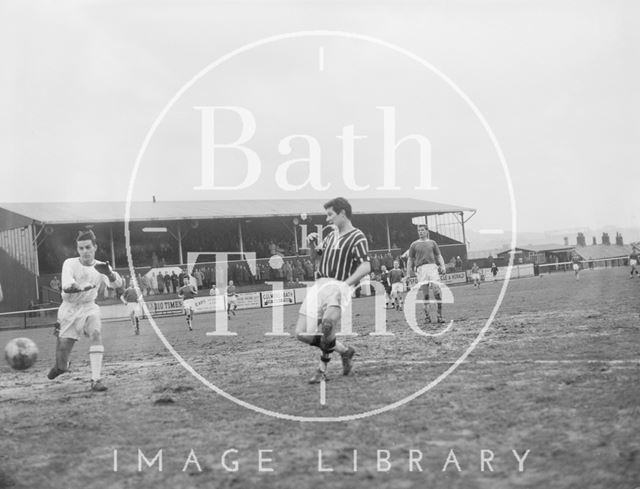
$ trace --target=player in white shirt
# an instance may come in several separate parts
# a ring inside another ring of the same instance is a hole
[[[79,257],[66,259],[62,268],[61,282],[62,292],[62,303],[58,311],[59,330],[56,345],[56,365],[48,372],[48,378],[53,379],[68,371],[70,353],[82,333],[90,339],[89,355],[91,372],[91,390],[98,391],[108,390],[101,380],[101,373],[104,348],[102,343],[100,309],[95,302],[100,286],[106,286],[110,288],[118,288],[123,286],[123,280],[118,273],[112,270],[108,262],[101,262],[94,259],[97,248],[95,233],[89,230],[80,232],[76,240],[77,250]]]

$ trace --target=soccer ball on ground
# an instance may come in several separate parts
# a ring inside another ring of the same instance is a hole
[[[15,338],[8,342],[5,348],[5,357],[8,363],[13,369],[20,370],[25,370],[32,366],[36,361],[38,353],[38,349],[35,343],[30,338]]]

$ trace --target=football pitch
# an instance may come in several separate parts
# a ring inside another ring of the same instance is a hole
[[[0,331],[0,345],[19,335],[35,340],[41,353],[34,367],[22,372],[12,371],[4,362],[0,368],[0,488],[289,488],[322,487],[357,488],[640,488],[640,279],[628,279],[628,268],[585,270],[576,282],[571,272],[512,280],[493,322],[479,338],[502,290],[502,282],[452,288],[454,303],[444,305],[445,319],[454,321],[449,330],[437,336],[443,325],[422,326],[423,336],[409,328],[402,312],[386,310],[387,336],[373,335],[374,301],[370,296],[353,301],[353,332],[358,335],[343,339],[357,350],[353,374],[343,378],[338,356],[330,362],[326,386],[306,383],[318,364],[318,351],[288,336],[271,336],[272,309],[241,310],[228,323],[235,336],[209,336],[215,327],[213,314],[196,315],[193,332],[187,331],[183,316],[156,319],[158,329],[198,379],[168,350],[147,320],[141,322],[141,335],[135,336],[128,321],[103,324],[105,351],[103,378],[109,389],[106,393],[89,392],[88,339],[81,339],[72,353],[72,371],[50,382],[45,375],[53,364],[55,343],[51,328]],[[283,307],[284,332],[293,332],[298,306]]]

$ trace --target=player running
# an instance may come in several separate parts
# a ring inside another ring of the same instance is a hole
[[[58,311],[58,322],[59,326],[56,343],[56,365],[52,367],[47,376],[51,380],[68,371],[70,353],[82,333],[90,339],[89,355],[91,375],[91,390],[100,392],[108,390],[101,380],[101,373],[104,350],[101,333],[101,319],[99,306],[95,303],[99,287],[105,285],[110,288],[118,288],[124,286],[122,277],[110,267],[109,263],[97,261],[95,257],[97,246],[95,233],[88,231],[80,231],[76,239],[76,246],[79,257],[66,259],[63,264],[61,277],[62,303]]]
[[[400,268],[400,264],[398,260],[395,260],[393,264],[394,268],[389,272],[389,280],[391,284],[391,291],[390,296],[393,307],[398,311],[402,310],[404,287],[403,280],[405,276],[404,272]]]
[[[356,350],[336,340],[336,330],[340,322],[342,312],[351,299],[352,292],[363,277],[370,273],[371,268],[368,253],[368,247],[365,235],[351,224],[352,207],[346,199],[340,197],[323,204],[326,211],[326,222],[335,229],[319,244],[320,238],[316,232],[307,236],[310,244],[320,256],[318,271],[319,277],[313,286],[308,289],[307,295],[300,309],[296,327],[296,337],[303,342],[320,349],[321,353],[319,368],[309,382],[313,384],[326,380],[326,372],[331,353],[335,350],[341,355],[343,371],[343,375],[348,375],[352,370],[352,361]]]
[[[227,315],[230,320],[231,314],[236,315],[236,311],[238,307],[237,304],[237,295],[236,288],[234,284],[233,280],[229,280],[228,285],[226,292],[227,296]]]
[[[426,225],[422,224],[417,226],[419,238],[410,245],[408,256],[407,268],[410,278],[416,273],[418,282],[429,282],[425,292],[425,300],[429,301],[429,290],[433,290],[434,297],[437,302],[437,323],[445,323],[442,314],[442,308],[440,282],[440,273],[444,274],[446,270],[444,260],[436,242],[430,239],[428,230]],[[432,323],[428,307],[428,303],[425,303],[425,319],[426,323]]]
[[[572,258],[572,263],[573,261],[572,267],[574,272],[575,278],[576,282],[577,281],[579,280],[580,266],[580,257],[577,255],[573,255]]]
[[[385,265],[381,265],[381,271],[380,280],[385,290],[385,306],[387,309],[390,307],[391,299],[391,286],[389,278],[389,272]]]
[[[480,269],[476,262],[474,262],[471,270],[471,274],[474,287],[475,288],[479,288],[480,286],[481,279],[480,274]]]
[[[178,289],[178,295],[183,301],[184,312],[186,316],[186,320],[189,331],[193,331],[192,322],[193,315],[195,310],[195,302],[194,298],[198,296],[197,288],[190,283],[189,277],[184,277],[183,282],[184,285]]]
[[[120,298],[127,308],[130,319],[136,336],[140,334],[139,321],[142,316],[142,309],[139,301],[143,298],[139,287],[129,286],[123,293]]]
[[[632,251],[629,257],[629,263],[631,268],[630,273],[630,278],[634,278],[634,271],[636,275],[636,277],[639,273],[637,268],[638,262],[638,254],[636,250],[632,248]]]

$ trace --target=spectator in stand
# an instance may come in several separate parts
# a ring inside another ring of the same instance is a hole
[[[377,274],[378,273],[379,273],[381,269],[380,266],[380,260],[377,254],[373,254],[372,257],[372,271]]]
[[[150,295],[150,288],[148,279],[146,275],[144,275],[138,274],[138,285],[143,295],[147,296]]]
[[[291,266],[289,262],[290,261],[285,261],[282,272],[286,283],[290,283],[293,282],[293,275]]]
[[[171,275],[166,271],[164,277],[165,287],[166,293],[170,293],[170,294],[174,293],[173,285],[173,281]]]
[[[248,266],[244,263],[240,265],[240,271],[241,283],[245,284],[249,283],[249,273]]]
[[[463,267],[463,263],[461,257],[459,256],[457,256],[455,260],[455,267],[456,271],[462,271]]]
[[[147,295],[145,294],[144,293],[144,282],[141,273],[138,272],[136,275],[137,286],[142,289],[143,295]]]
[[[162,273],[163,272],[158,272],[156,279],[157,279],[157,284],[158,294],[164,294],[165,292],[165,288],[164,277]]]
[[[178,275],[178,282],[180,288],[184,283],[184,279],[186,278],[189,278],[188,274],[182,268],[181,271]]]
[[[213,281],[211,277],[210,267],[206,266],[205,265],[202,269],[203,277],[203,287],[206,288],[210,288],[211,285]]]
[[[195,277],[197,285],[198,290],[202,289],[203,288],[204,280],[204,274],[199,268],[194,271],[193,276]]]
[[[151,273],[150,278],[150,283],[153,295],[158,295],[159,291],[158,287],[158,283],[155,271]]]
[[[61,290],[60,282],[57,276],[54,276],[52,280],[50,282],[50,288],[58,292],[62,291]]]
[[[306,259],[304,262],[305,278],[308,281],[312,281],[314,278],[314,268],[313,264],[310,259]]]
[[[304,270],[300,261],[298,261],[295,268],[294,269],[294,280],[297,284],[298,283],[304,279]]]

